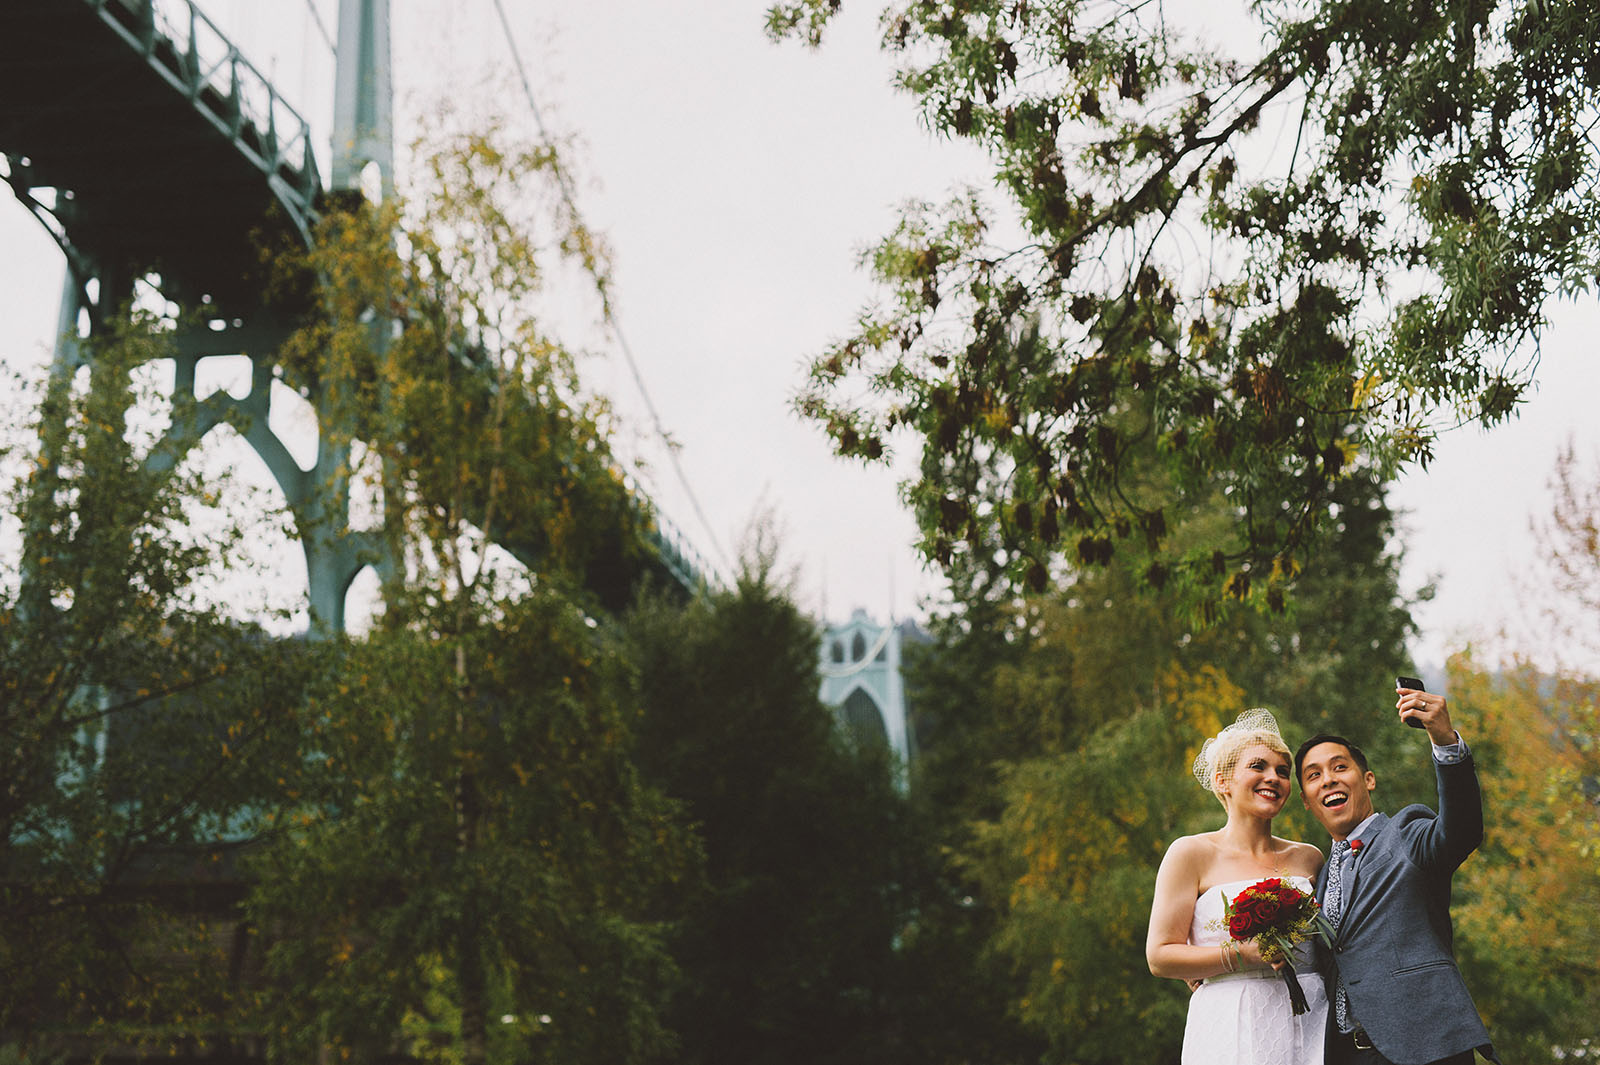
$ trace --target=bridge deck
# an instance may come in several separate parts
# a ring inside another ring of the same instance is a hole
[[[257,235],[300,228],[319,183],[305,125],[204,18],[186,4],[155,4],[150,0],[8,0],[0,6],[0,149],[8,156],[16,191],[55,190],[55,210],[74,247],[103,269],[159,273],[174,296],[211,295],[224,314],[258,305]]]
[[[305,240],[322,191],[306,124],[190,0],[0,0],[0,151],[6,155],[10,183],[20,198],[38,200],[54,216],[59,240],[84,260],[89,274],[128,281],[155,272],[167,297],[193,307],[206,296],[220,318],[246,318],[264,308],[260,247]],[[622,607],[641,578],[693,591],[707,571],[680,536],[657,524],[631,522],[597,552],[586,582],[608,607]],[[520,556],[536,559],[540,546],[507,529],[504,543]]]

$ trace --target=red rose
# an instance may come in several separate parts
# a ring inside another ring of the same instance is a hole
[[[1282,906],[1278,899],[1271,896],[1264,896],[1252,901],[1251,908],[1257,920],[1264,924],[1270,924],[1277,916]]]
[[[1364,844],[1362,840],[1358,839],[1350,841],[1350,849],[1352,854],[1358,852]]]
[[[1254,919],[1248,912],[1240,911],[1230,916],[1228,920],[1228,926],[1230,934],[1235,940],[1242,940],[1250,938],[1254,930]]]

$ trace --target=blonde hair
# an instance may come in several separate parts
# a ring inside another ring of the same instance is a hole
[[[1217,791],[1216,782],[1219,775],[1223,781],[1231,778],[1241,752],[1249,746],[1262,745],[1292,761],[1291,753],[1282,737],[1272,713],[1264,708],[1253,708],[1244,711],[1234,723],[1221,730],[1217,736],[1207,739],[1194,762],[1193,773],[1199,783],[1226,805],[1224,796]]]

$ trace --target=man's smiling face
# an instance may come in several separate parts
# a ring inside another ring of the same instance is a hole
[[[1303,803],[1335,840],[1342,840],[1374,811],[1371,794],[1378,784],[1370,771],[1363,770],[1343,744],[1328,742],[1313,747],[1305,753],[1300,769]]]

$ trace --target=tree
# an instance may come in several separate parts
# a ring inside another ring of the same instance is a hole
[[[1175,769],[1192,749],[1198,723],[1227,716],[1239,694],[1218,672],[1209,670],[1193,677],[1171,675],[1168,700],[1158,707],[1143,707],[1105,726],[1072,752],[1011,765],[1004,778],[1005,811],[995,823],[979,827],[975,852],[991,898],[1003,901],[1004,911],[992,947],[1017,968],[1024,990],[1013,1006],[1020,1020],[1049,1040],[1048,1061],[1127,1062],[1167,1060],[1182,1037],[1185,1002],[1175,987],[1150,977],[1142,954],[1156,863],[1173,837],[1209,827],[1190,779]]]
[[[229,998],[227,921],[211,923],[202,900],[235,890],[233,854],[245,838],[236,812],[272,793],[305,663],[299,646],[274,640],[207,601],[206,579],[248,580],[253,574],[241,554],[248,519],[221,512],[219,486],[144,450],[134,410],[141,404],[137,368],[171,354],[172,323],[125,309],[77,341],[87,371],[53,373],[36,408],[33,441],[6,441],[27,471],[5,493],[22,542],[0,579],[0,777],[0,905],[7,916],[0,954],[0,1030],[36,1038],[55,1031],[99,1032],[121,1044],[170,1049],[173,1018],[205,1014],[199,1039],[230,1026],[239,1005]]]
[[[1590,1037],[1597,1000],[1597,953],[1600,941],[1588,916],[1600,900],[1600,867],[1594,860],[1596,820],[1592,795],[1573,785],[1587,779],[1592,794],[1597,765],[1594,750],[1595,706],[1600,703],[1600,685],[1592,678],[1548,674],[1527,661],[1514,661],[1491,673],[1463,654],[1450,662],[1452,714],[1460,716],[1480,770],[1489,816],[1485,843],[1457,876],[1456,924],[1463,967],[1503,1055],[1529,1061],[1555,1061]]]
[[[1600,869],[1600,817],[1595,813],[1600,789],[1600,707],[1593,691],[1600,643],[1594,636],[1593,621],[1600,612],[1600,474],[1581,470],[1574,449],[1569,445],[1559,457],[1552,483],[1556,496],[1549,519],[1539,525],[1546,589],[1557,593],[1553,602],[1546,601],[1545,616],[1551,627],[1547,648],[1569,647],[1574,654],[1588,656],[1587,667],[1564,663],[1558,674],[1561,689],[1568,697],[1560,701],[1559,731],[1568,761],[1558,772],[1555,785],[1565,802],[1561,820],[1592,867]]]
[[[1513,1044],[1512,1051],[1536,1061],[1578,1044],[1596,1007],[1594,961],[1597,946],[1591,926],[1575,916],[1600,893],[1600,825],[1596,796],[1600,794],[1600,694],[1595,675],[1594,617],[1600,602],[1600,546],[1595,535],[1600,489],[1570,443],[1559,453],[1550,481],[1552,500],[1549,513],[1531,523],[1539,546],[1522,577],[1535,624],[1524,634],[1531,638],[1492,669],[1464,653],[1451,662],[1451,682],[1469,716],[1492,815],[1484,851],[1493,861],[1468,868],[1461,946],[1489,985],[1487,1006],[1526,1050]]]
[[[285,264],[286,291],[314,290],[317,308],[290,346],[285,365],[298,386],[319,391],[359,479],[381,500],[385,607],[376,633],[318,690],[302,736],[300,779],[271,814],[276,843],[262,858],[250,909],[268,944],[268,1008],[276,1054],[294,1058],[325,1047],[368,1060],[388,1054],[403,1031],[411,1053],[474,1065],[529,1057],[636,1062],[661,1052],[668,1040],[658,1012],[672,973],[656,918],[662,889],[692,864],[692,850],[670,804],[638,780],[632,761],[635,696],[625,658],[596,616],[592,561],[637,545],[644,519],[610,452],[605,403],[581,392],[573,354],[547,326],[541,301],[553,273],[569,262],[604,291],[602,250],[556,190],[562,165],[548,146],[520,144],[492,123],[459,133],[445,125],[420,147],[421,193],[408,202],[330,212],[308,257]]]
[[[282,802],[268,814],[274,844],[253,864],[252,924],[266,941],[265,1016],[276,1056],[291,1060],[326,1048],[362,1061],[383,1058],[399,1047],[412,1056],[440,1062],[554,1060],[638,1062],[656,1056],[668,1042],[659,1012],[676,976],[658,919],[693,867],[694,851],[672,805],[640,780],[633,762],[638,703],[631,672],[612,635],[598,628],[563,594],[540,589],[502,604],[495,622],[445,640],[411,628],[394,629],[342,649],[338,669],[312,690],[304,712],[303,767],[290,773]]]
[[[993,631],[1004,633],[1005,653],[985,656],[995,662],[966,716],[982,740],[962,739],[995,763],[992,783],[962,790],[971,805],[949,816],[967,831],[950,833],[949,847],[993,927],[987,948],[1006,973],[1010,1009],[1027,1030],[1047,1044],[1046,1061],[1128,1062],[1175,1059],[1188,997],[1180,985],[1148,976],[1142,948],[1157,866],[1166,847],[1177,836],[1218,827],[1221,811],[1188,773],[1200,743],[1250,705],[1272,706],[1291,746],[1314,730],[1334,727],[1367,747],[1391,803],[1432,798],[1425,756],[1410,730],[1394,727],[1389,694],[1410,625],[1397,590],[1397,559],[1388,553],[1392,518],[1372,483],[1349,480],[1346,519],[1302,577],[1300,592],[1281,615],[1232,604],[1203,628],[1178,608],[1175,596],[1134,595],[1137,576],[1122,558],[1078,574],[1061,593],[1024,598]],[[1274,830],[1293,839],[1325,839],[1307,814],[1292,800]],[[965,641],[993,640],[992,634],[957,628]],[[945,752],[936,765],[959,761],[960,752]]]
[[[682,1042],[677,1060],[687,1063],[880,1062],[907,1060],[903,1017],[905,973],[895,945],[914,903],[914,870],[927,840],[908,816],[907,802],[894,790],[887,751],[853,747],[817,695],[818,632],[774,576],[772,558],[759,547],[733,587],[681,605],[651,599],[638,604],[626,623],[647,696],[640,755],[644,776],[685,805],[703,841],[706,861],[700,888],[686,897],[671,945],[685,976],[669,1014]]]
[[[1114,553],[1134,553],[1144,586],[1177,582],[1192,599],[1271,596],[1298,575],[1340,509],[1338,486],[1353,473],[1387,482],[1403,466],[1427,463],[1438,428],[1463,418],[1491,425],[1511,415],[1534,372],[1523,343],[1537,334],[1547,298],[1587,290],[1596,271],[1596,157],[1587,137],[1600,92],[1592,48],[1599,15],[1586,4],[1473,0],[1414,5],[1365,0],[1254,4],[1232,41],[1262,41],[1260,52],[1239,56],[1196,42],[1162,5],[922,0],[885,9],[883,42],[932,131],[973,141],[989,154],[1004,209],[969,191],[943,205],[915,204],[865,258],[886,299],[863,313],[854,332],[815,358],[799,409],[825,426],[841,453],[878,460],[903,432],[922,448],[921,473],[907,484],[928,556],[946,565],[964,552],[1039,590],[1061,562],[1102,563]],[[769,8],[769,32],[818,43],[840,0],[786,0]],[[1199,543],[1179,535],[1195,501],[1217,487],[1236,509],[1231,536]],[[1141,467],[1153,453],[1168,474],[1152,482]]]
[[[1566,661],[1558,664],[1576,672],[1600,670],[1600,637],[1596,636],[1595,618],[1600,617],[1600,474],[1584,468],[1570,440],[1559,453],[1549,483],[1554,498],[1549,514],[1532,522],[1538,550],[1532,554],[1527,593],[1536,605],[1541,630],[1532,635],[1543,654],[1564,648]]]

